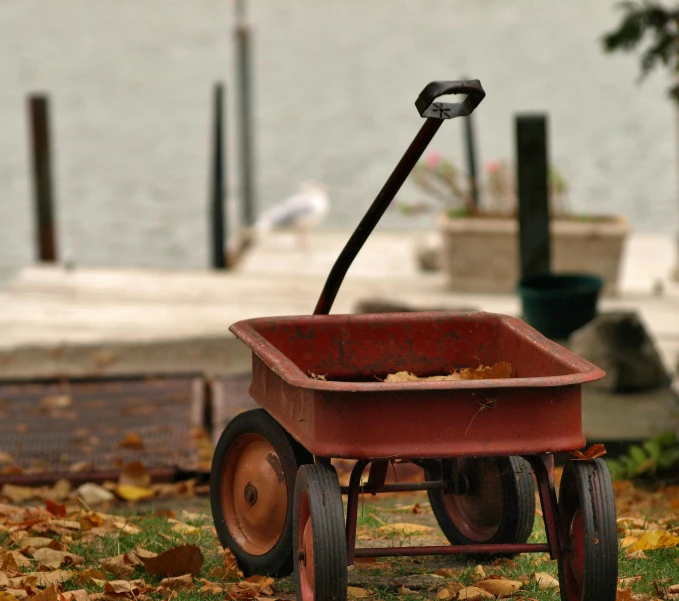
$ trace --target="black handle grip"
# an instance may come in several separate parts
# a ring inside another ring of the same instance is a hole
[[[441,120],[470,115],[485,97],[485,93],[479,80],[469,80],[465,81],[437,81],[429,83],[422,91],[415,102],[416,107],[421,117]],[[467,94],[466,99],[460,103],[434,102],[436,98],[448,94]]]

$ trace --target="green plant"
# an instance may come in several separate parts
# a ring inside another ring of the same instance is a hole
[[[602,40],[605,52],[631,52],[646,41],[646,47],[642,50],[640,59],[641,79],[661,64],[675,76],[679,75],[679,6],[670,7],[658,1],[644,0],[628,0],[618,4],[624,14],[617,28],[605,34]],[[679,82],[675,82],[669,91],[670,96],[679,103]]]
[[[665,432],[649,440],[641,445],[630,445],[627,454],[615,460],[606,460],[614,480],[629,480],[657,475],[657,473],[674,467],[679,461],[679,442],[675,433],[671,432]]]
[[[483,194],[483,203],[479,206],[475,205],[468,176],[460,171],[452,161],[433,151],[415,166],[411,175],[412,182],[432,200],[436,203],[422,202],[417,204],[399,203],[399,209],[406,214],[415,214],[433,209],[438,204],[450,217],[481,216],[511,216],[517,214],[517,190],[513,169],[507,161],[492,161],[487,163],[479,187]],[[566,205],[567,183],[560,171],[552,165],[549,171],[549,189],[551,212],[555,215],[562,215],[569,212]]]

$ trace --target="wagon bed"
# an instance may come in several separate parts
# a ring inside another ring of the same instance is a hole
[[[604,377],[601,369],[547,339],[515,317],[483,312],[425,312],[357,315],[270,317],[239,321],[230,330],[253,351],[253,376],[250,393],[254,400],[270,413],[291,435],[314,455],[357,459],[447,457],[454,443],[455,454],[483,456],[542,453],[577,449],[585,445],[581,424],[581,384]],[[420,376],[443,375],[460,368],[494,364],[500,360],[512,363],[512,376],[506,379],[404,382],[383,382],[387,374],[405,370]]]

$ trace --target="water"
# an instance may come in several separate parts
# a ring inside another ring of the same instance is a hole
[[[285,2],[250,1],[249,12],[255,31],[257,180],[260,206],[267,206],[292,193],[302,179],[317,178],[329,186],[334,202],[326,227],[353,228],[421,124],[412,102],[427,81],[465,76],[480,78],[489,95],[478,110],[476,123],[481,162],[513,156],[513,117],[517,112],[548,111],[550,119],[551,156],[571,183],[570,204],[577,210],[623,213],[639,230],[674,231],[677,227],[676,131],[674,110],[665,95],[666,75],[655,74],[638,87],[636,57],[603,55],[598,39],[619,19],[613,2],[514,0],[370,0],[289,0]],[[233,4],[225,0],[110,0],[104,3],[87,0],[0,0],[0,276],[32,261],[33,253],[25,94],[47,90],[52,99],[60,248],[81,264],[202,268],[208,263],[207,200],[210,94],[216,79],[233,79]],[[431,146],[459,161],[463,161],[460,123],[446,123]],[[380,228],[430,227],[430,219],[408,219],[391,212]],[[404,197],[417,200],[416,190],[405,188]]]

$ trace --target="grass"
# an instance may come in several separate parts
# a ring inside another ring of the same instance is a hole
[[[443,567],[455,570],[454,581],[466,586],[475,584],[477,565],[482,565],[485,574],[524,582],[522,589],[514,595],[514,599],[556,600],[560,598],[557,589],[540,589],[531,576],[534,572],[546,572],[557,577],[557,565],[545,553],[520,555],[511,560],[501,559],[496,560],[448,556],[442,557],[388,558],[360,562],[349,571],[349,584],[366,590],[373,601],[412,601],[433,598],[450,581],[433,575]],[[83,557],[86,563],[78,569],[91,568],[100,569],[103,559],[132,551],[138,547],[159,553],[183,544],[197,545],[201,549],[204,559],[203,567],[194,579],[194,589],[173,591],[170,596],[178,601],[221,601],[226,597],[223,592],[215,594],[201,591],[200,578],[223,583],[224,579],[214,573],[223,565],[223,557],[213,531],[207,500],[202,515],[178,513],[177,519],[196,528],[195,532],[184,534],[173,530],[175,524],[166,517],[140,512],[129,511],[124,514],[129,523],[137,527],[133,533],[122,530],[109,533],[90,542],[79,541],[76,533],[52,536],[67,550]],[[359,546],[392,545],[445,544],[424,496],[410,495],[406,497],[367,498],[360,508],[358,524]],[[646,551],[646,559],[631,559],[621,550],[619,568],[621,578],[643,575],[643,579],[630,584],[632,592],[650,599],[661,598],[658,590],[679,582],[679,550],[675,547]],[[434,529],[421,535],[405,536],[397,533],[385,537],[378,531],[384,523],[401,522],[428,526]],[[162,577],[151,575],[141,566],[125,579],[144,579],[151,599],[167,599],[169,592],[161,589]],[[75,577],[62,584],[64,591],[86,588],[90,596],[105,592],[103,583],[84,584]],[[294,598],[294,586],[290,578],[281,580],[273,586],[277,597]],[[542,518],[537,518],[530,542],[546,541]],[[8,532],[0,530],[0,546],[9,549],[15,548]],[[419,502],[422,513],[407,513],[400,506],[409,503]],[[106,573],[107,580],[121,579],[114,574]],[[398,587],[399,582],[406,583],[407,590]],[[35,565],[22,571],[36,570]]]

